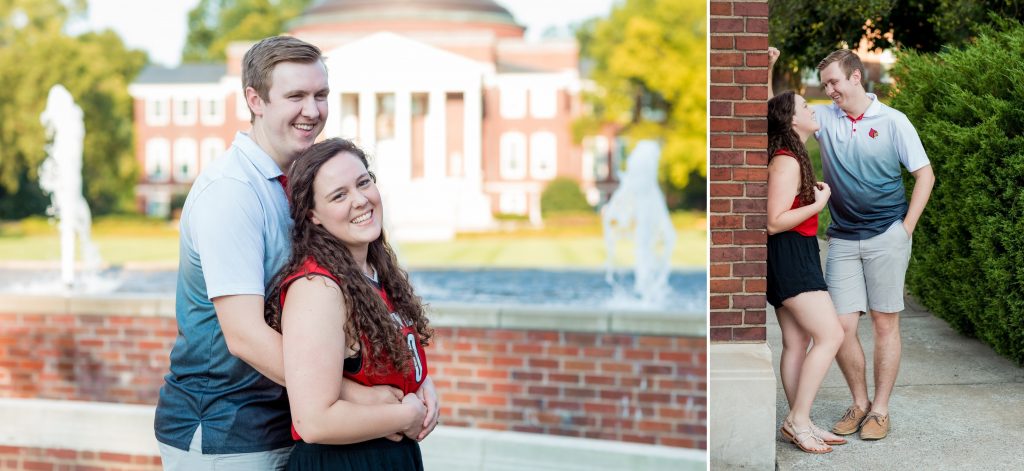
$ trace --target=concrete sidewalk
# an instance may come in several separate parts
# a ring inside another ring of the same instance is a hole
[[[821,455],[806,454],[777,435],[777,469],[785,471],[811,469],[856,470],[919,470],[1019,470],[1024,469],[1024,453],[1020,450],[1024,439],[1024,369],[1001,357],[979,341],[959,335],[942,320],[935,317],[909,297],[906,310],[901,316],[902,358],[899,375],[890,405],[891,428],[888,438],[873,442],[860,440],[858,434],[848,436],[849,444],[835,446],[832,453]],[[816,424],[827,429],[842,416],[852,399],[838,366],[833,363],[812,408],[811,418]],[[781,335],[774,312],[769,312],[767,335],[777,379],[777,424],[781,424],[788,410],[778,369],[781,350]],[[858,331],[866,354],[869,397],[873,396],[873,336],[870,316],[863,316]]]

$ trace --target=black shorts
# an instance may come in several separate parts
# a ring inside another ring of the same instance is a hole
[[[827,291],[821,267],[820,250],[816,236],[804,236],[792,230],[768,236],[767,249],[767,301],[777,309],[782,306],[783,301],[799,294],[811,291]]]
[[[405,437],[400,443],[383,438],[358,443],[345,445],[324,445],[296,442],[290,454],[287,469],[291,471],[306,470],[371,471],[385,470],[404,471],[423,471],[422,458],[418,442]]]

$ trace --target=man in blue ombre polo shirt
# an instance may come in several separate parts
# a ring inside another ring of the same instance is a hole
[[[267,285],[289,256],[291,221],[285,189],[284,173],[299,154],[310,147],[323,129],[327,113],[328,82],[326,68],[318,48],[293,37],[272,37],[255,44],[243,58],[242,80],[252,125],[250,132],[237,134],[229,150],[203,171],[188,194],[181,218],[180,255],[176,294],[177,337],[170,355],[170,370],[161,389],[154,426],[165,470],[283,470],[292,446],[289,406],[284,389],[284,372],[281,336],[264,322],[264,295]],[[346,378],[341,393],[343,399],[363,404],[398,403],[403,396],[398,389],[385,386],[364,387]],[[424,392],[429,412],[439,406],[431,381]],[[427,431],[436,426],[436,414],[428,414]]]
[[[887,436],[889,428],[889,401],[897,375],[901,354],[899,314],[904,308],[904,280],[910,257],[913,232],[929,198],[934,182],[932,168],[916,130],[904,114],[882,103],[864,89],[865,69],[856,54],[848,50],[838,50],[828,55],[818,66],[822,87],[833,101],[832,105],[816,105],[814,111],[821,128],[816,134],[820,145],[824,180],[833,190],[828,205],[831,214],[826,269],[826,282],[845,332],[845,338],[836,358],[851,391],[854,403],[832,429],[835,434],[846,435],[860,431],[861,439],[876,440]],[[868,400],[864,352],[857,334],[858,317],[867,312],[871,313],[874,335],[874,399]],[[908,204],[902,178],[902,168],[906,168],[915,178],[914,190]]]

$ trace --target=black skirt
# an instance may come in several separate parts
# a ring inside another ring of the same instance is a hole
[[[358,443],[345,445],[327,445],[311,444],[300,441],[296,443],[289,457],[287,469],[291,471],[308,470],[368,471],[390,470],[401,471],[423,471],[422,457],[418,443],[414,440],[405,437],[400,443],[383,438]]]
[[[827,291],[821,267],[820,250],[816,236],[804,236],[792,230],[768,236],[767,251],[767,301],[777,309],[782,306],[783,301],[799,294],[811,291]]]

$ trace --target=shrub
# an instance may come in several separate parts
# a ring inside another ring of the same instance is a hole
[[[575,180],[564,177],[558,177],[550,182],[541,195],[541,204],[542,214],[546,215],[551,213],[592,211],[593,209],[587,202],[581,190],[579,185]]]
[[[891,106],[905,113],[917,129],[930,158],[937,181],[932,196],[916,230],[912,260],[908,275],[908,288],[928,309],[964,334],[975,336],[1019,364],[1024,363],[1024,184],[1024,26],[1006,21],[985,29],[973,43],[959,50],[948,49],[934,55],[910,53],[901,56],[892,73],[898,85]],[[911,191],[913,177],[907,177],[908,199]]]

